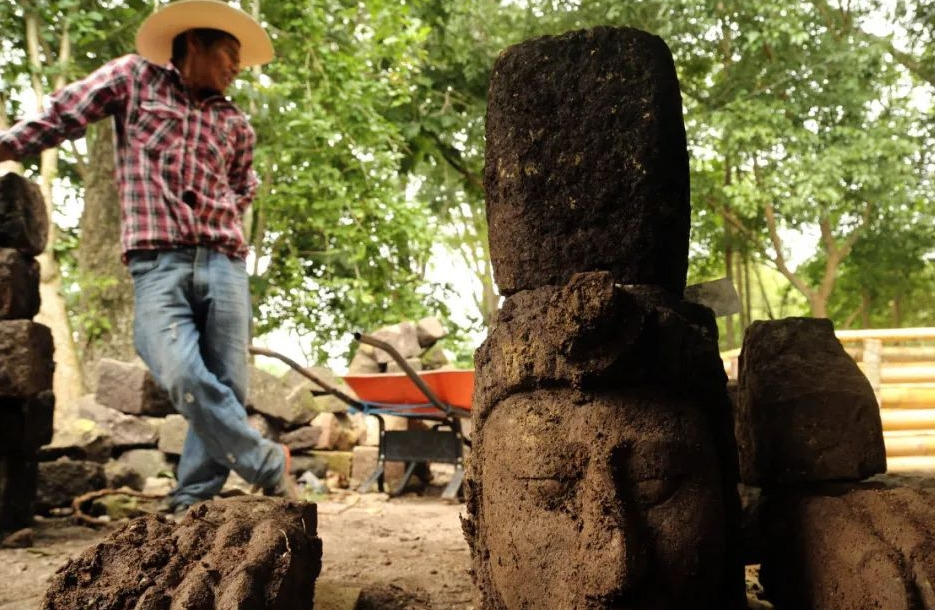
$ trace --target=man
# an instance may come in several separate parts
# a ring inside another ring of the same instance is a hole
[[[254,134],[245,117],[223,94],[242,67],[264,63],[273,59],[272,43],[263,28],[249,15],[218,0],[178,0],[147,18],[137,34],[137,55],[122,56],[54,95],[43,115],[19,123],[0,135],[0,161],[19,159],[83,135],[88,123],[110,116],[115,118],[117,175],[121,202],[122,252],[134,281],[136,349],[190,426],[179,465],[177,487],[170,496],[168,508],[177,515],[192,504],[219,493],[231,469],[269,494],[294,498],[287,448],[267,441],[247,425],[245,409],[250,303],[245,260],[248,248],[242,231],[242,215],[255,194],[256,180],[252,167]]]

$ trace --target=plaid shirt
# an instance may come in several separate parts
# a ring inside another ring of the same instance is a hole
[[[0,138],[20,158],[60,144],[64,140],[82,137],[88,124],[113,114],[116,128],[116,170],[121,201],[121,244],[125,261],[129,250],[160,250],[201,244],[231,256],[246,258],[247,250],[242,227],[242,215],[256,192],[256,178],[252,168],[255,135],[244,114],[220,94],[196,103],[190,95],[174,65],[158,66],[132,54],[113,60],[85,78],[53,94],[48,110],[38,117],[17,123]]]

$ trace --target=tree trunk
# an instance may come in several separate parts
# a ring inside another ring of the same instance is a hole
[[[734,326],[734,313],[725,317],[725,331],[727,343],[727,350],[736,349],[737,345]],[[726,276],[732,283],[734,282],[733,261],[733,250],[729,243],[725,247],[725,262]],[[730,231],[728,227],[728,240],[730,240]]]
[[[82,290],[76,315],[80,322],[78,332],[84,377],[90,390],[96,388],[97,368],[100,358],[104,357],[127,361],[136,357],[133,342],[133,314],[134,310],[132,281],[120,257],[120,205],[115,179],[113,125],[111,120],[105,120],[92,127],[88,134],[89,160],[85,177],[85,204],[80,221],[81,239],[77,254],[78,274]]]

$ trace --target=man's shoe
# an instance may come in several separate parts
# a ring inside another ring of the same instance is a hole
[[[298,500],[299,497],[290,474],[291,468],[291,453],[289,449],[286,445],[280,445],[284,453],[283,470],[279,477],[273,485],[263,489],[263,495],[268,496],[285,498],[291,500]]]

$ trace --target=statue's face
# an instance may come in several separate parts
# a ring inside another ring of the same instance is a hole
[[[696,608],[712,607],[722,588],[724,557],[724,517],[720,475],[712,442],[698,407],[628,392],[590,396],[558,389],[511,396],[495,406],[483,429],[483,446],[479,458],[481,489],[478,542],[490,552],[480,576],[509,610],[560,608],[570,610]]]

